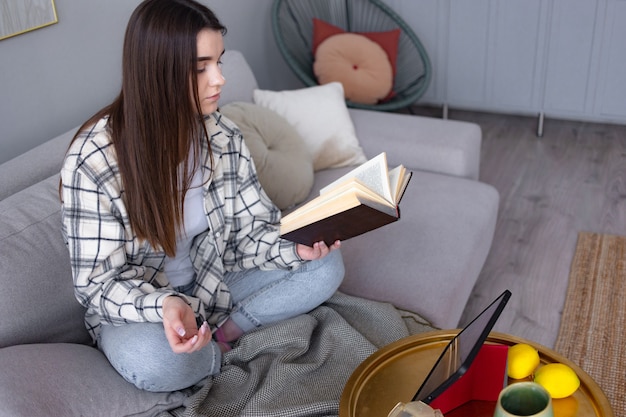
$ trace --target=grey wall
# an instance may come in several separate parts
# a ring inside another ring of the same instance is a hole
[[[56,0],[59,23],[45,28],[0,41],[0,164],[78,125],[113,99],[119,90],[121,71],[121,51],[124,32],[130,14],[141,0]],[[226,49],[239,49],[245,54],[257,76],[260,87],[269,89],[294,88],[302,86],[288,69],[275,46],[270,27],[270,11],[272,0],[200,0],[213,9],[229,30],[225,40]]]
[[[0,130],[0,163],[79,124],[114,97],[119,87],[120,52],[124,28],[130,13],[139,2],[138,0],[56,0],[59,23],[45,28],[0,41]]]
[[[436,105],[447,103],[452,107],[533,114],[544,110],[544,100],[569,103],[572,92],[576,93],[581,106],[592,111],[560,112],[549,106],[550,116],[572,117],[584,120],[602,120],[626,123],[626,107],[622,98],[626,79],[623,70],[626,60],[623,44],[616,41],[623,38],[623,25],[613,24],[626,16],[626,2],[619,0],[534,0],[521,3],[502,0],[475,0],[470,3],[451,0],[386,0],[387,4],[404,18],[423,42],[433,64],[433,79],[421,102]],[[140,0],[56,0],[59,24],[0,41],[0,163],[78,125],[114,98],[119,88],[123,33],[129,16]],[[229,29],[225,42],[226,48],[243,51],[262,88],[276,90],[302,87],[277,50],[272,34],[270,11],[273,0],[199,0],[212,8]],[[583,29],[577,22],[584,22],[584,33],[595,31],[593,36],[582,36],[582,40],[595,46],[582,55],[578,54],[581,43],[578,38],[561,32],[563,27],[577,34]],[[567,80],[576,87],[562,91],[547,88],[546,74],[557,73],[557,81]],[[555,31],[560,42],[555,44],[566,51],[561,58],[540,45],[551,45],[548,34]],[[504,104],[522,102],[530,96],[534,97],[530,105],[508,107]],[[573,10],[572,15],[553,12],[552,3],[567,11]],[[525,85],[517,74],[521,71],[527,80]],[[550,23],[562,18],[567,25]],[[577,83],[598,88],[577,88]],[[533,36],[530,26],[541,29]],[[587,61],[594,65],[577,65]]]
[[[303,85],[286,65],[275,44],[271,28],[271,6],[274,0],[199,0],[211,8],[228,28],[228,32],[225,38],[225,48],[230,49],[235,49],[242,52],[252,67],[260,87],[267,89],[276,89],[299,88]]]

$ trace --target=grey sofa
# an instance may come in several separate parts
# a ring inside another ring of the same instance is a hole
[[[150,393],[138,390],[118,376],[101,353],[92,346],[83,324],[83,308],[74,300],[68,254],[60,232],[60,205],[57,194],[58,174],[64,152],[75,128],[0,166],[0,370],[0,416],[100,415],[155,415],[161,410],[181,406],[184,394]],[[402,163],[415,173],[402,201],[400,221],[344,242],[342,249],[347,271],[341,291],[348,294],[393,303],[396,307],[417,313],[438,328],[456,328],[491,245],[497,214],[499,196],[494,188],[478,181],[481,135],[480,128],[474,124],[413,116],[351,109],[350,114],[361,146],[368,158],[386,150],[390,166]],[[229,84],[222,95],[221,104],[238,101],[250,102],[257,83],[242,54],[230,50],[224,57],[224,71]],[[347,172],[350,168],[317,171],[311,196],[332,180]]]

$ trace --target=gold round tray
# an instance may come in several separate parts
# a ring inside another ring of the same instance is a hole
[[[404,338],[381,349],[369,357],[355,370],[345,386],[340,402],[339,417],[386,417],[398,402],[410,402],[444,348],[459,330],[444,330],[424,333]],[[532,345],[539,351],[541,364],[556,363],[563,363],[575,370],[581,382],[580,388],[570,397],[553,401],[554,407],[554,417],[573,417],[582,416],[615,417],[607,398],[595,381],[577,365],[545,346],[514,336],[496,332],[492,332],[487,339],[487,343],[510,345],[525,343]],[[464,416],[468,417],[493,416],[496,402],[472,401],[446,414],[446,417]]]

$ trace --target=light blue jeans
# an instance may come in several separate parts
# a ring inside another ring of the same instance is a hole
[[[344,276],[344,267],[340,252],[336,250],[320,260],[305,263],[299,269],[262,271],[258,269],[226,274],[223,279],[230,289],[234,304],[230,318],[245,332],[308,312],[330,298],[338,288]],[[119,326],[103,325],[97,345],[118,373],[139,388],[147,391],[164,392],[176,391],[193,385],[210,375],[220,372],[221,353],[217,344],[213,341],[200,351],[189,354],[177,354],[172,351],[165,336],[162,323],[132,323]]]

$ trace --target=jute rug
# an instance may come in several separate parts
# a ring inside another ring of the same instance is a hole
[[[573,259],[570,273],[568,290],[555,350],[562,354],[577,364],[595,380],[605,393],[614,410],[615,416],[626,416],[626,237],[589,233],[579,233],[575,254]]]

